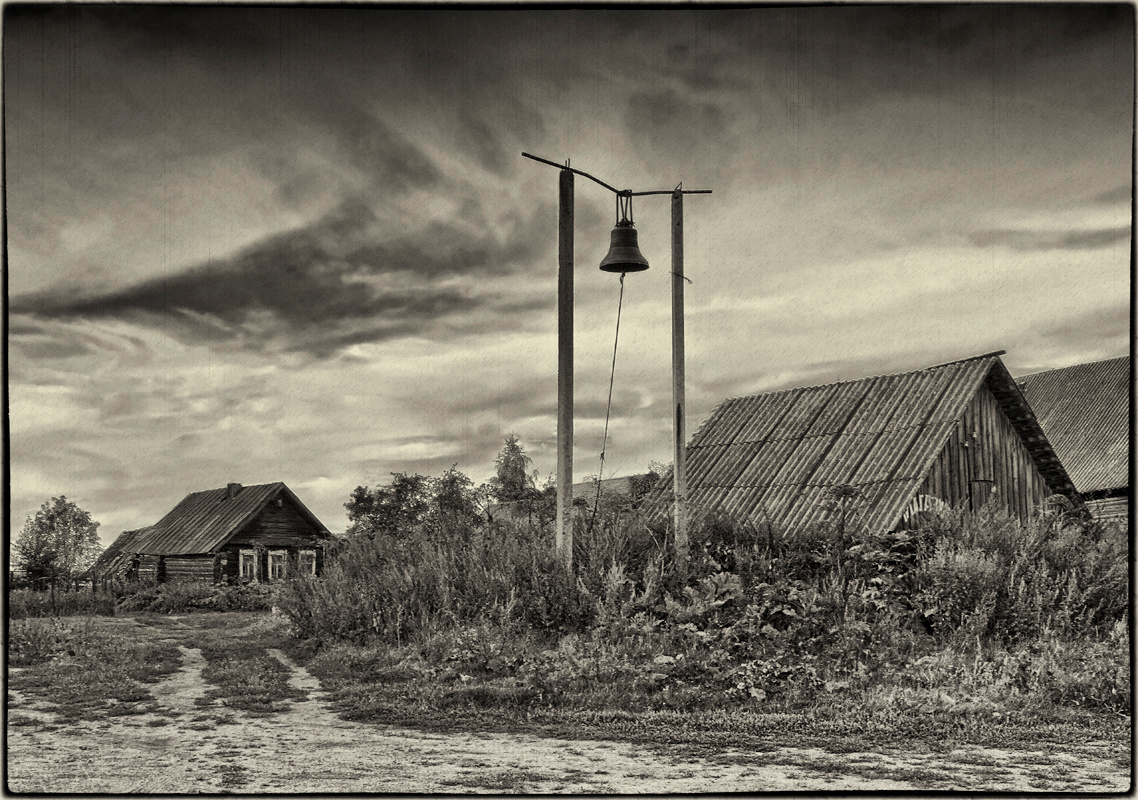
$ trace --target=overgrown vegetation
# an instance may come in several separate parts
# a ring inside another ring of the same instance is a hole
[[[337,691],[344,712],[356,718],[428,722],[441,714],[452,721],[465,715],[566,719],[626,713],[640,725],[651,714],[685,713],[690,721],[722,713],[798,715],[845,730],[890,730],[899,735],[943,735],[946,730],[993,736],[1008,726],[1047,724],[1089,713],[1130,714],[1127,537],[1125,529],[1088,522],[1058,509],[1025,523],[993,511],[927,516],[918,530],[877,533],[858,529],[858,491],[843,486],[834,492],[828,522],[794,532],[740,525],[712,516],[693,521],[691,567],[683,578],[674,570],[666,531],[649,525],[633,502],[612,497],[579,519],[572,577],[554,557],[548,528],[522,517],[485,523],[466,517],[428,523],[431,502],[418,523],[351,536],[328,561],[323,579],[294,581],[280,593],[279,605],[313,655],[308,666]]]
[[[214,585],[191,582],[174,582],[136,587],[131,591],[126,591],[117,603],[117,610],[123,612],[146,612],[172,614],[189,613],[199,611],[252,611],[269,610],[273,603],[273,590],[271,586],[262,584]]]
[[[111,616],[117,613],[142,612],[177,614],[205,611],[255,611],[268,610],[272,607],[274,595],[271,585],[253,584],[219,586],[189,582],[158,583],[137,583],[118,585],[110,589],[63,591],[39,591],[31,589],[11,589],[8,593],[8,619],[102,615]]]
[[[176,646],[169,643],[140,642],[126,630],[109,630],[90,617],[69,619],[41,618],[9,621],[9,666],[17,668],[9,673],[9,688],[39,699],[64,719],[99,719],[109,715],[143,714],[154,708],[154,699],[146,686],[179,669],[181,656]]]

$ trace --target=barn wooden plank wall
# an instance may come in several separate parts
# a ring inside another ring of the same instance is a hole
[[[1022,518],[1026,518],[1038,512],[1041,505],[1051,493],[1046,481],[988,386],[983,386],[968,406],[918,492],[936,497],[953,506],[965,508],[979,507],[984,501],[998,503],[1000,507]],[[973,503],[972,491],[986,494]],[[987,494],[988,487],[995,487],[995,494]]]
[[[139,555],[138,572],[138,576],[141,581],[159,581],[164,579],[162,560],[160,556],[154,555]]]

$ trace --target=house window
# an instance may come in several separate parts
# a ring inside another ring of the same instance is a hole
[[[268,552],[269,566],[269,576],[270,580],[279,580],[284,578],[286,574],[287,564],[287,552],[283,550],[276,550]]]
[[[314,550],[300,550],[298,558],[298,566],[300,575],[305,576],[309,575],[316,576],[316,554]]]
[[[257,556],[255,550],[240,550],[240,576],[242,580],[256,581],[258,579],[257,568]]]

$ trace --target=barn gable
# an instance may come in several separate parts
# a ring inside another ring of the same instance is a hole
[[[944,475],[944,490],[976,478],[954,468],[970,464],[948,451],[986,448],[980,464],[994,474],[999,462],[1003,494],[1025,494],[1012,510],[1035,508],[1048,495],[1058,492],[1075,498],[1074,488],[999,357],[1003,351],[906,373],[724,400],[694,436],[687,450],[689,508],[718,511],[754,522],[767,521],[778,527],[798,527],[821,520],[832,488],[854,485],[863,495],[862,520],[874,531],[896,527],[909,502],[919,493],[940,491],[931,477],[936,466]],[[654,491],[657,508],[666,498],[669,481],[664,479]],[[942,502],[959,504],[960,495],[945,491]],[[982,444],[963,446],[975,429]],[[997,457],[996,450],[1019,454]]]

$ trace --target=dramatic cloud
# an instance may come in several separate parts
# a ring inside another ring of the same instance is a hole
[[[437,221],[411,236],[376,243],[378,217],[368,204],[356,198],[311,226],[280,235],[225,261],[154,279],[119,292],[85,298],[54,292],[13,297],[12,313],[50,317],[81,318],[150,316],[155,322],[187,335],[225,340],[238,339],[243,346],[276,349],[308,349],[327,354],[330,344],[344,345],[424,333],[438,320],[477,311],[489,314],[514,313],[535,306],[478,293],[472,280],[509,274],[545,251],[527,231],[536,224],[549,229],[555,214],[546,203],[538,203],[530,219],[506,220],[498,225],[508,238],[500,239],[488,229],[472,234],[466,225]],[[282,346],[272,340],[278,336],[287,337]],[[465,280],[457,285],[446,282],[457,277]],[[359,331],[358,323],[371,323]]]
[[[725,397],[902,370],[1003,348],[1013,374],[1115,356],[1129,349],[1131,194],[1134,72],[1134,10],[1124,5],[900,5],[667,9],[395,9],[358,7],[107,6],[6,6],[3,45],[12,526],[54,494],[66,494],[96,515],[104,537],[152,523],[188,492],[226,484],[285,480],[333,530],[345,526],[343,504],[354,485],[384,483],[394,471],[437,473],[456,463],[478,481],[488,478],[505,434],[518,433],[543,477],[553,472],[556,428],[557,170],[522,158],[523,151],[575,166],[623,189],[711,188],[714,193],[684,198],[688,417],[692,432]],[[613,402],[607,402],[620,281],[598,270],[614,220],[613,195],[580,176],[575,183],[575,474],[595,474],[608,413],[607,473],[632,474],[671,456],[670,203],[667,197],[636,198],[635,221],[651,269],[625,281]]]

